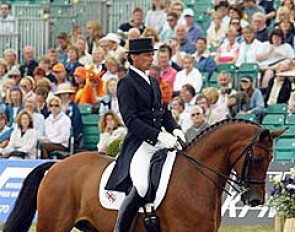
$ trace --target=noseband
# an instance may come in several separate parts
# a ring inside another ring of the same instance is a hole
[[[205,164],[197,159],[192,157],[183,151],[180,152],[180,154],[196,167],[200,173],[207,177],[207,178],[217,186],[225,191],[229,195],[231,195],[224,187],[208,175],[206,173],[204,169],[208,170],[222,177],[227,180],[228,184],[234,188],[238,192],[242,192],[249,188],[249,185],[262,185],[266,183],[266,179],[258,179],[250,178],[251,174],[251,168],[253,160],[253,147],[255,146],[263,149],[268,152],[272,151],[272,148],[266,147],[258,143],[257,144],[257,140],[261,134],[267,130],[261,127],[252,138],[251,141],[238,157],[237,157],[229,169],[232,170],[241,158],[245,155],[245,158],[243,163],[242,170],[240,176],[235,173],[231,171],[229,175],[227,175]],[[238,190],[235,184],[239,186]],[[229,177],[231,176],[235,178]]]

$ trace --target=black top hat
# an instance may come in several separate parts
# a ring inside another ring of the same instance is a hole
[[[129,54],[138,54],[146,52],[152,52],[158,49],[154,49],[152,39],[150,38],[137,38],[139,39],[135,39],[129,40],[129,51],[126,52]]]

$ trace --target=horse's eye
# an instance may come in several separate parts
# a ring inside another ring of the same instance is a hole
[[[258,167],[262,165],[263,161],[263,157],[259,156],[253,156],[253,161],[252,159],[253,165],[254,166]]]

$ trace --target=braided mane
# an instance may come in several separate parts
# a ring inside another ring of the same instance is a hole
[[[230,124],[233,123],[243,123],[251,125],[255,125],[259,127],[262,127],[258,123],[251,121],[243,119],[229,118],[230,119],[225,119],[220,121],[216,123],[211,125],[205,129],[200,132],[188,145],[189,148],[195,141],[196,140],[210,132],[224,125]]]

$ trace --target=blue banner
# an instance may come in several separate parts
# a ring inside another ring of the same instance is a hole
[[[44,162],[48,162],[48,160],[3,160],[3,158],[0,162],[0,222],[5,222],[7,218],[13,207],[20,190],[22,186],[22,182],[31,171],[37,166]]]

